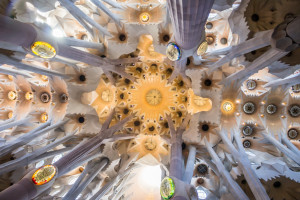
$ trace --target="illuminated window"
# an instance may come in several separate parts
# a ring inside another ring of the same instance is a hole
[[[17,99],[17,93],[14,91],[9,91],[8,94],[8,99],[12,101]]]
[[[235,108],[233,103],[230,101],[226,100],[222,102],[221,107],[221,111],[225,114],[230,114],[234,112],[234,108]]]
[[[31,92],[26,92],[25,97],[26,100],[32,100],[33,96],[33,93]]]
[[[33,43],[31,47],[32,52],[36,55],[43,58],[52,58],[56,55],[56,51],[54,47],[48,43],[46,42],[41,41],[37,41]]]
[[[170,42],[172,43],[170,43],[167,45],[166,54],[169,59],[173,61],[176,61],[180,59],[181,57],[181,51],[178,45],[174,43]]]
[[[165,200],[168,200],[172,198],[175,192],[175,185],[173,181],[170,177],[166,177],[162,180],[160,188],[161,197]]]
[[[48,120],[48,114],[46,113],[42,113],[40,117],[40,122],[43,123],[47,122]]]
[[[32,181],[37,185],[42,185],[52,180],[56,173],[56,168],[52,165],[46,165],[36,170],[32,177]]]
[[[148,13],[144,12],[145,13],[141,13],[140,16],[140,21],[143,23],[147,23],[150,19],[150,15]]]

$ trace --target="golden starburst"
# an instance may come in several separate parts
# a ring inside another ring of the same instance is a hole
[[[159,121],[160,116],[164,118],[165,114],[170,112],[170,107],[176,107],[175,101],[176,99],[176,92],[171,90],[171,85],[167,83],[167,80],[162,80],[159,75],[150,75],[143,79],[138,79],[134,89],[131,90],[131,105],[133,105],[135,110],[139,112],[139,114],[144,116],[146,120],[149,119],[155,121]]]

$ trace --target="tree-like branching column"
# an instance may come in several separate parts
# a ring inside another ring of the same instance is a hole
[[[103,58],[72,47],[73,46],[89,46],[94,45],[84,41],[77,42],[68,38],[64,38],[57,40],[47,33],[32,25],[24,23],[18,21],[2,15],[0,15],[0,48],[23,53],[24,55],[28,53],[34,55],[45,58],[46,52],[51,53],[46,47],[48,46],[54,52],[51,57],[46,58],[56,60],[56,56],[72,59],[81,62],[94,66],[102,67],[104,72],[107,74],[111,71],[119,74],[133,81],[134,81],[134,78],[128,74],[124,72],[124,67],[118,65],[128,63],[137,62],[139,58],[130,58],[111,60],[107,58]],[[0,63],[12,65],[17,68],[49,76],[56,76],[65,77],[65,75],[49,69],[44,69],[34,66],[23,64],[20,60],[13,56],[0,55]],[[42,44],[37,45],[35,41],[42,42]],[[35,46],[35,50],[31,48]],[[97,45],[95,49],[99,48]],[[61,59],[57,60],[61,62]]]
[[[163,199],[185,200],[194,200],[198,199],[196,189],[190,184],[191,178],[188,174],[187,177],[183,177],[184,173],[184,163],[182,155],[182,135],[186,128],[190,120],[191,115],[187,115],[180,127],[175,130],[175,126],[169,114],[167,119],[170,130],[171,140],[171,149],[170,168],[169,173],[171,177],[165,177],[162,182],[161,188],[161,192]],[[190,151],[192,159],[190,157],[189,161],[195,159],[195,155]],[[176,188],[173,186],[176,185]],[[189,168],[189,166],[186,167]]]
[[[299,31],[298,27],[300,23],[300,17],[288,17],[280,24],[274,29],[265,31],[259,34],[255,35],[255,37],[230,48],[226,48],[210,53],[211,56],[222,55],[226,55],[212,65],[209,70],[211,72],[219,68],[224,64],[239,56],[261,48],[266,46],[271,45],[270,49],[252,62],[245,66],[245,69],[232,74],[225,79],[220,83],[228,83],[232,81],[240,79],[243,80],[247,78],[251,75],[262,69],[267,66],[269,66],[273,63],[297,48],[299,48],[299,44],[300,40]],[[291,84],[290,85],[299,83],[299,74],[295,74],[289,76],[284,79],[275,80],[270,82],[265,85],[265,87],[269,87],[287,84]]]
[[[175,42],[175,45],[167,45],[171,47],[176,45],[176,49],[180,49],[179,50],[178,54],[173,51],[169,52],[173,55],[179,55],[174,57],[173,57],[172,61],[176,61],[175,64],[175,68],[174,72],[170,78],[171,82],[176,76],[180,74],[184,77],[186,68],[187,58],[195,53],[197,49],[201,43],[205,39],[204,26],[207,20],[209,14],[214,2],[213,0],[200,0],[196,1],[192,0],[168,0],[167,2],[168,10],[170,14],[171,22],[173,27],[174,35],[172,42]],[[168,55],[168,49],[167,52]]]
[[[191,117],[190,115],[187,115],[180,127],[176,130],[175,129],[173,122],[170,116],[167,116],[167,120],[169,125],[171,138],[171,150],[170,169],[170,175],[179,179],[182,180],[183,176],[184,169],[183,168],[182,147],[182,141],[183,143],[182,136],[183,132],[184,132],[189,121]]]
[[[35,185],[31,179],[33,175],[36,170],[30,172],[22,179],[17,183],[10,187],[0,193],[0,199],[12,199],[16,200],[23,199],[30,199],[34,198],[40,194],[44,191],[51,187],[57,177],[59,177],[76,167],[76,163],[81,163],[84,159],[87,163],[90,153],[91,153],[98,148],[105,142],[110,141],[114,141],[120,139],[127,139],[135,137],[131,135],[114,135],[114,133],[121,129],[125,123],[129,121],[133,116],[130,116],[117,123],[113,126],[109,127],[115,113],[113,111],[108,118],[104,123],[100,131],[97,135],[90,139],[80,144],[73,150],[59,160],[53,164],[57,171],[54,177],[46,183],[42,185]]]
[[[107,141],[113,140],[117,139],[113,137],[114,133],[119,130],[122,129],[124,124],[130,120],[133,116],[130,116],[119,122],[113,126],[109,127],[110,123],[113,118],[114,114],[114,110],[109,116],[102,126],[100,133],[94,137],[81,144],[72,151],[62,158],[53,164],[58,168],[58,177],[67,172],[66,169],[74,164],[80,159],[86,156],[91,152],[100,146],[101,144],[106,142]],[[126,134],[125,138],[132,137],[127,135]],[[121,136],[116,136],[119,137],[124,137],[124,135],[119,135]]]

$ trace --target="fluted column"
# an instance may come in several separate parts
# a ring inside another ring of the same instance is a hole
[[[193,171],[195,162],[196,150],[195,146],[191,145],[189,147],[189,153],[185,171],[184,176],[183,178],[186,183],[190,184],[191,180],[193,176]]]
[[[171,149],[170,166],[170,176],[173,176],[181,180],[182,178],[183,173],[182,162],[183,162],[182,157],[182,138],[180,137],[177,138],[171,142]]]
[[[28,117],[23,119],[13,121],[8,123],[4,123],[0,125],[0,131],[3,131],[10,128],[21,125],[21,124],[28,123],[31,118],[32,117]]]
[[[19,46],[26,47],[30,47],[32,43],[33,43],[37,36],[37,33],[33,26],[18,21],[2,15],[0,15],[0,40],[3,41],[11,43]]]
[[[77,198],[77,197],[87,186],[104,167],[109,163],[109,159],[107,158],[103,158],[99,161],[91,161],[87,166],[83,173],[83,176],[81,176],[78,178],[73,186],[65,196],[63,199],[64,200],[72,200]]]
[[[111,121],[114,115],[114,112],[112,112],[104,123],[100,132],[94,137],[88,140],[77,148],[69,153],[53,164],[57,169],[57,173],[53,179],[49,182],[43,185],[35,185],[32,180],[28,183],[25,179],[31,179],[32,176],[35,170],[32,171],[25,175],[25,177],[20,181],[14,187],[12,186],[1,192],[0,193],[0,199],[28,200],[32,199],[46,190],[51,187],[56,178],[62,175],[67,172],[70,167],[74,166],[90,153],[97,148],[104,142],[111,140],[113,134],[121,128],[122,128],[124,124],[130,120],[134,116],[130,116],[117,123],[115,126],[109,127]],[[18,190],[18,194],[13,194]],[[8,197],[16,197],[14,198],[6,198]]]
[[[214,0],[167,0],[167,3],[169,11],[174,34],[176,43],[183,49],[191,49],[198,45],[199,45],[201,39],[201,35],[204,29],[204,26],[206,22],[211,9],[214,2]]]
[[[170,170],[169,169],[170,175],[171,176],[178,178],[176,179],[182,180],[182,177],[184,172],[184,168],[182,154],[182,144],[183,140],[182,139],[182,135],[188,122],[190,118],[189,114],[185,119],[184,121],[178,129],[176,131],[173,122],[170,115],[168,115],[167,118],[168,124],[170,129],[171,141]]]
[[[32,180],[28,179],[22,179],[22,180],[6,189],[0,193],[0,199],[7,200],[28,200],[33,198],[37,193],[37,191],[32,182]]]

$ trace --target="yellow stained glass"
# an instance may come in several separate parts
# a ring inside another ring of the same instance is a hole
[[[56,173],[56,168],[52,165],[46,165],[36,170],[32,177],[32,181],[37,185],[42,185],[52,180]]]
[[[36,55],[43,58],[52,58],[56,55],[56,51],[54,47],[50,44],[46,42],[41,41],[37,41],[33,43],[31,47],[32,52]]]
[[[147,23],[150,19],[150,15],[147,13],[141,13],[140,16],[140,21],[143,23]]]

